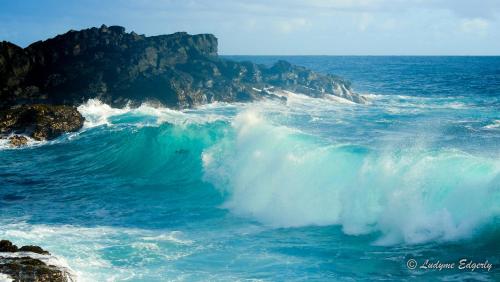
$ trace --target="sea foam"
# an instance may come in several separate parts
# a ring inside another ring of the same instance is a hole
[[[142,125],[151,125],[155,126],[165,123],[169,123],[177,125],[183,125],[195,123],[198,124],[213,122],[213,121],[227,119],[223,116],[215,114],[198,114],[189,110],[180,111],[146,103],[141,104],[139,107],[134,107],[126,106],[122,108],[114,108],[104,103],[97,99],[90,99],[85,103],[81,105],[76,109],[85,117],[84,127],[89,128],[105,125],[110,126],[114,124],[123,122],[120,117],[126,118],[125,122],[130,120],[129,124]],[[130,117],[135,117],[139,120],[130,119]],[[144,119],[148,117],[153,119]]]
[[[103,226],[91,227],[84,227],[68,225],[54,226],[40,224],[36,225],[31,225],[24,222],[14,223],[1,222],[0,229],[1,238],[7,238],[20,244],[31,244],[40,245],[52,252],[54,256],[30,254],[30,256],[39,259],[51,265],[55,265],[64,269],[70,274],[71,278],[81,282],[92,281],[121,281],[141,278],[141,273],[137,273],[138,266],[134,266],[131,261],[146,261],[156,259],[160,256],[163,261],[174,261],[190,254],[195,250],[181,247],[186,244],[194,244],[192,240],[182,239],[183,235],[181,231],[171,231],[159,230],[155,231],[130,228],[120,228]],[[121,265],[114,265],[110,262],[110,258],[114,252],[128,252],[131,257],[123,260]],[[23,253],[10,255],[23,255]]]
[[[345,233],[354,235],[378,232],[382,234],[376,244],[417,243],[432,241],[448,241],[472,237],[481,227],[497,218],[500,213],[496,203],[499,197],[500,162],[495,159],[470,155],[459,150],[433,149],[417,142],[411,146],[392,144],[375,148],[360,145],[325,142],[316,136],[308,134],[294,127],[282,125],[269,116],[279,116],[278,120],[291,115],[306,112],[312,116],[325,117],[325,113],[337,108],[345,112],[347,107],[364,107],[336,100],[316,99],[290,92],[282,92],[287,99],[285,104],[274,101],[262,101],[251,104],[213,104],[190,110],[178,111],[144,104],[138,108],[115,109],[96,100],[92,100],[78,108],[88,120],[88,126],[112,125],[125,116],[155,117],[151,125],[158,125],[167,122],[176,126],[188,124],[204,124],[219,121],[230,123],[229,131],[214,145],[205,149],[200,157],[203,164],[204,179],[228,195],[224,207],[239,215],[255,219],[267,225],[277,227],[298,227],[312,225],[340,225]],[[410,98],[401,96],[402,102],[391,101],[393,107],[415,109],[412,105],[405,105]],[[228,110],[235,111],[236,116],[224,115],[219,112]]]
[[[499,160],[472,156],[457,150],[430,150],[423,148],[380,150],[349,144],[325,145],[313,137],[290,128],[271,124],[261,111],[249,110],[238,115],[232,123],[234,138],[226,139],[204,152],[203,156],[205,179],[229,195],[224,206],[237,214],[256,219],[268,225],[278,227],[297,227],[311,225],[341,225],[344,232],[353,235],[379,232],[383,234],[376,243],[380,244],[409,243],[421,243],[429,241],[446,241],[472,237],[483,225],[492,221],[500,215],[500,209],[497,204],[500,198],[500,164]]]

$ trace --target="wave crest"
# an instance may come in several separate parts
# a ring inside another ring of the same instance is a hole
[[[422,149],[379,151],[366,147],[350,145],[324,145],[313,137],[286,127],[272,125],[257,111],[250,110],[238,115],[232,125],[235,132],[233,138],[226,139],[204,152],[203,159],[205,174],[204,178],[229,195],[225,207],[240,215],[254,218],[266,224],[279,227],[294,227],[310,225],[341,225],[345,233],[354,235],[375,232],[382,233],[377,244],[391,244],[400,242],[419,243],[435,240],[444,241],[460,239],[472,236],[482,226],[498,217],[500,210],[497,204],[500,197],[500,161],[472,156],[459,151],[433,151]]]

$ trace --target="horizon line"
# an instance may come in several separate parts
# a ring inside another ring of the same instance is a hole
[[[312,56],[321,57],[328,57],[326,56],[335,57],[333,56],[342,57],[500,57],[500,54],[459,54],[455,55],[451,54],[422,54],[418,55],[414,54],[284,54],[225,54],[219,54],[219,56],[265,56],[274,57],[278,56],[287,57],[292,57],[307,56],[314,57]]]

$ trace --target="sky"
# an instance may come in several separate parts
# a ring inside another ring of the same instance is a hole
[[[104,24],[124,26],[129,31],[147,35],[165,34],[182,31],[194,34],[201,33],[213,33],[219,40],[219,54],[228,55],[500,55],[500,0],[281,0],[183,0],[81,0],[77,1],[37,0],[0,0],[0,40],[10,41],[24,47],[35,41],[49,38],[72,29],[76,30]]]

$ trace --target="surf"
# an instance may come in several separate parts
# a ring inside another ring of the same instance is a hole
[[[87,129],[100,126],[115,131],[109,142],[114,145],[108,153],[93,156],[89,161],[101,170],[160,179],[165,179],[164,175],[185,175],[201,178],[223,194],[225,199],[221,207],[237,215],[255,220],[274,228],[337,225],[348,235],[380,234],[374,243],[384,245],[404,243],[417,244],[433,241],[444,242],[472,238],[483,227],[497,219],[500,212],[496,204],[499,198],[500,166],[498,159],[475,155],[456,149],[439,149],[416,143],[411,147],[394,144],[371,146],[364,144],[332,142],[301,128],[291,127],[288,120],[300,110],[324,118],[321,107],[309,107],[318,100],[292,93],[286,93],[288,100],[286,104],[275,101],[263,101],[251,104],[215,104],[192,110],[177,111],[145,104],[137,108],[114,109],[96,100],[91,100],[79,108],[86,118]],[[337,101],[323,100],[323,108],[346,107]],[[181,161],[183,168],[174,164]]]
[[[346,234],[355,235],[379,232],[383,235],[375,243],[384,244],[408,243],[414,244],[432,241],[447,241],[470,238],[485,224],[493,222],[499,216],[498,200],[500,196],[500,162],[496,159],[472,156],[457,150],[430,150],[426,148],[412,148],[384,150],[351,144],[323,144],[312,136],[290,128],[269,124],[263,114],[255,111],[246,111],[237,116],[231,125],[235,131],[233,138],[222,141],[203,152],[205,179],[229,195],[224,207],[238,214],[256,219],[266,224],[277,227],[296,227],[312,225],[340,225]]]

